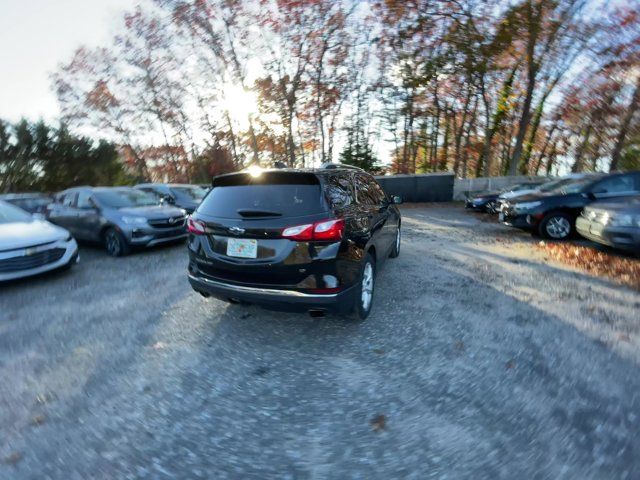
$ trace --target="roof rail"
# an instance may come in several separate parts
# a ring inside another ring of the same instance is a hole
[[[344,164],[339,164],[330,162],[326,162],[326,163],[321,164],[319,168],[328,170],[333,169],[348,169],[360,171],[364,170],[360,168],[352,165]]]

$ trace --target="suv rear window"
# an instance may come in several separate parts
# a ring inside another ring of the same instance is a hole
[[[246,173],[227,175],[214,179],[213,188],[198,209],[202,214],[223,218],[250,218],[311,215],[326,211],[318,178],[314,174],[285,172],[264,172],[257,176]]]

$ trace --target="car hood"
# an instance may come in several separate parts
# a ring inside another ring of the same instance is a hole
[[[519,198],[523,196],[538,192],[538,190],[533,188],[531,189],[516,191],[511,191],[503,193],[499,196],[499,198],[504,199]]]
[[[539,201],[550,200],[562,198],[575,197],[579,197],[582,195],[580,193],[560,194],[556,192],[544,192],[537,191],[524,195],[519,196],[509,199],[511,203],[519,203]]]
[[[488,192],[484,193],[475,195],[471,195],[470,198],[475,199],[484,199],[493,198],[497,197],[500,193],[501,192]]]
[[[173,206],[159,205],[155,205],[153,206],[146,206],[122,208],[118,210],[121,214],[144,217],[148,219],[158,219],[184,215],[184,211],[181,209]]]
[[[0,231],[0,251],[18,249],[52,242],[65,239],[69,236],[69,231],[43,220],[34,220],[30,222],[19,222],[2,224]]]

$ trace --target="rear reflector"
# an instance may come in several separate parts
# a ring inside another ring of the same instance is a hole
[[[188,232],[192,233],[196,235],[203,235],[205,232],[205,226],[204,222],[197,220],[195,220],[190,217],[189,216],[188,223]]]
[[[297,241],[336,241],[342,239],[344,231],[344,219],[333,219],[329,220],[322,220],[313,224],[307,224],[285,228],[282,233],[282,237]]]
[[[341,291],[341,288],[337,287],[339,288],[320,288],[310,289],[309,291],[310,293],[319,294],[333,294],[337,293]]]

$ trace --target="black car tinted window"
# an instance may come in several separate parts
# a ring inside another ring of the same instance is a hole
[[[356,184],[357,200],[359,204],[376,206],[381,204],[386,198],[384,192],[374,179],[366,175],[360,174],[356,174]]]
[[[200,206],[197,211],[204,214],[222,218],[240,218],[270,216],[300,216],[314,214],[326,211],[318,179],[312,174],[285,172],[264,172],[258,176],[244,173],[223,176],[214,180],[213,188]]]
[[[328,177],[325,188],[326,195],[332,208],[344,208],[354,203],[354,197],[353,186],[350,177],[344,176],[333,175]]]
[[[631,192],[635,190],[635,183],[633,177],[630,175],[621,175],[602,180],[595,185],[592,190],[595,193],[614,193]]]

